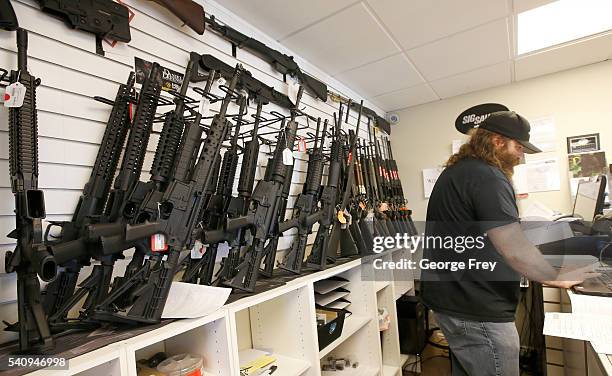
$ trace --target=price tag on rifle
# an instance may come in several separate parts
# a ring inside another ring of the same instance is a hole
[[[293,153],[290,148],[285,148],[282,155],[283,159],[283,164],[287,166],[293,165]]]
[[[345,225],[347,223],[347,219],[344,216],[344,211],[338,211],[337,216],[339,222],[343,225]]]
[[[226,84],[226,80],[222,77],[219,77],[217,81],[218,85],[220,86],[224,86]]]
[[[166,239],[165,235],[161,234],[155,234],[151,236],[151,251],[154,252],[162,252],[167,250],[168,248],[168,244],[166,243]]]
[[[296,103],[300,85],[299,84],[296,80],[290,77],[287,83],[288,87],[288,91],[287,95],[291,102],[295,105]]]
[[[306,146],[306,141],[304,138],[300,137],[298,143],[298,151],[301,152],[306,152],[307,147]],[[316,143],[316,140],[315,141]]]
[[[194,246],[190,253],[191,253],[191,259],[200,259],[202,258],[205,251],[205,249],[204,245],[200,241],[196,240],[194,244]]]
[[[4,101],[4,107],[21,107],[23,104],[27,88],[19,82],[15,82],[7,86],[5,90]]]
[[[200,101],[198,112],[201,114],[203,118],[209,116],[210,112],[210,100],[207,98],[203,96]]]
[[[361,210],[365,210],[366,208],[366,204],[362,201],[360,201],[359,204],[359,206]]]
[[[388,203],[384,202],[383,201],[380,205],[379,210],[382,211],[388,211],[389,209]]]

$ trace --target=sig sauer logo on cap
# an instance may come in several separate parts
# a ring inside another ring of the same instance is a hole
[[[495,103],[485,103],[470,108],[462,112],[457,118],[455,124],[456,129],[463,134],[467,134],[470,130],[478,127],[491,113],[499,111],[508,111],[507,107],[503,105]]]

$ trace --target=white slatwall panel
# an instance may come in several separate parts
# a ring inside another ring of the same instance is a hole
[[[189,52],[209,53],[233,66],[239,62],[259,80],[283,93],[287,93],[287,86],[282,80],[282,75],[261,59],[243,50],[237,50],[237,59],[231,56],[231,44],[208,30],[202,37],[182,25],[181,21],[152,2],[133,0],[124,1],[136,14],[131,24],[132,41],[108,50],[105,58],[95,54],[95,39],[93,35],[68,29],[63,23],[39,11],[37,3],[32,0],[11,0],[21,26],[29,30],[28,66],[30,71],[43,81],[37,92],[39,123],[39,187],[45,191],[47,220],[68,220],[73,212],[83,186],[89,177],[110,110],[109,106],[92,100],[92,96],[114,97],[119,84],[126,80],[132,68],[135,56],[157,63],[183,73],[189,58]],[[0,308],[2,319],[12,320],[16,313],[15,294],[15,274],[4,274],[5,252],[14,248],[14,240],[6,236],[14,227],[14,200],[10,187],[8,167],[8,111],[0,110]],[[260,40],[265,43],[290,55],[294,54],[215,3],[204,1],[205,10],[239,30]],[[302,108],[312,116],[328,119],[331,126],[337,105],[330,100],[325,104],[305,91],[302,100]],[[296,160],[287,213],[288,217],[305,179],[307,164],[306,153],[298,153]],[[15,33],[0,32],[0,66],[11,69],[16,67]],[[359,98],[355,93],[307,62],[295,57],[304,70],[326,82],[330,89],[348,97]],[[158,136],[153,133],[150,140],[141,178],[147,180]],[[258,164],[258,179],[263,178],[269,148],[262,144]],[[279,239],[279,249],[284,250],[291,246],[295,230],[291,230]],[[287,114],[287,110],[271,104],[264,107],[264,116],[269,117],[272,110]],[[348,123],[354,128],[357,122],[357,114],[352,110]],[[14,337],[0,330],[0,343]],[[360,136],[367,137],[365,119],[361,126]],[[126,261],[117,266],[117,273],[121,272]],[[271,129],[262,129],[260,133],[279,128],[276,123]],[[310,120],[310,130],[314,131],[316,123]],[[248,116],[256,110],[252,102]],[[271,134],[265,137],[273,141],[277,135]],[[237,106],[232,106],[229,112],[237,113]],[[301,126],[307,126],[305,119],[299,119]],[[309,238],[309,245],[314,241],[314,232]],[[166,111],[170,107],[161,107],[158,112]],[[371,108],[378,109],[370,103],[365,104]],[[161,130],[158,123],[153,129]]]

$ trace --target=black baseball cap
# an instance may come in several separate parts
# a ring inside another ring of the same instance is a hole
[[[532,154],[542,152],[539,148],[529,142],[530,136],[529,132],[531,128],[528,120],[513,111],[498,111],[492,113],[480,124],[479,128],[485,129],[492,132],[499,134],[514,140],[521,144],[525,148],[525,153]]]

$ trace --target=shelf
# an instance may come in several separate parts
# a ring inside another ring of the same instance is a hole
[[[396,286],[394,299],[396,300],[400,298],[403,295],[409,292],[413,289],[413,286]]]
[[[277,354],[271,354],[271,356],[276,358],[276,361],[272,364],[278,367],[274,373],[275,376],[297,376],[301,375],[308,370],[311,366],[309,363],[303,360],[288,357]],[[258,357],[266,354],[266,352],[255,349],[247,349],[239,351],[240,364],[243,364]]]
[[[378,292],[382,290],[386,287],[390,285],[390,281],[377,281],[379,282],[375,282],[375,291]]]
[[[382,374],[384,376],[396,376],[401,369],[400,367],[395,366],[383,365]]]
[[[345,376],[375,376],[379,374],[379,369],[371,367],[360,367],[356,368],[352,368],[346,369],[342,371],[322,371],[321,374],[323,376],[332,376],[336,375],[336,376],[340,375]]]
[[[327,346],[323,349],[319,351],[319,359],[323,358],[339,345],[360,329],[370,322],[373,319],[369,317],[351,315],[347,318],[345,320],[341,336]]]

